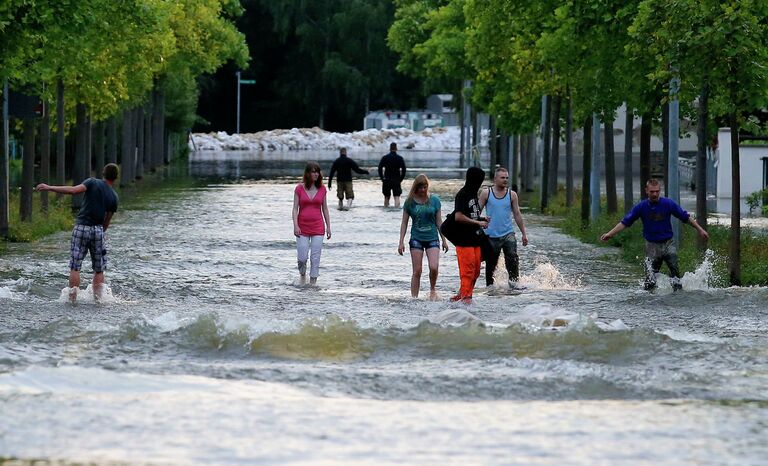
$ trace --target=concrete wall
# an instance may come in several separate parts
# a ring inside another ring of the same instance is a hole
[[[739,149],[740,171],[740,197],[743,198],[752,193],[763,189],[763,157],[768,157],[768,145],[740,145]],[[729,128],[721,128],[718,132],[717,167],[717,189],[718,197],[731,198],[733,193],[731,180],[732,172],[732,155]]]

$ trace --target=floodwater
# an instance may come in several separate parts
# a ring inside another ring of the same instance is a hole
[[[109,302],[97,305],[85,298],[74,307],[64,302],[69,233],[61,232],[33,245],[12,245],[0,261],[0,464],[320,464],[578,464],[707,464],[759,465],[768,459],[768,290],[764,288],[716,288],[708,261],[684,278],[685,291],[672,293],[665,281],[654,295],[640,290],[640,267],[622,263],[613,249],[584,245],[549,226],[549,220],[524,211],[531,245],[520,248],[524,290],[485,289],[481,278],[472,306],[446,302],[459,286],[454,250],[441,255],[438,302],[409,298],[410,259],[396,254],[401,212],[383,208],[379,182],[360,178],[355,183],[356,200],[352,211],[331,210],[333,238],[325,243],[318,288],[299,287],[291,222],[292,190],[304,160],[311,157],[329,161],[329,154],[293,153],[276,162],[254,162],[241,155],[190,161],[191,182],[176,182],[117,213],[110,234]],[[447,213],[461,181],[454,179],[453,156],[409,154],[407,162],[429,172]],[[90,265],[85,265],[84,283],[90,283]]]

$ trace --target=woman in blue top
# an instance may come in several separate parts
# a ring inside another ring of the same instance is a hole
[[[405,250],[404,239],[410,218],[413,219],[409,244],[412,263],[411,292],[412,297],[418,297],[421,276],[424,251],[426,251],[429,269],[430,289],[430,300],[438,299],[435,286],[437,281],[439,262],[440,240],[444,251],[448,251],[447,239],[439,232],[442,222],[440,198],[429,193],[429,180],[425,174],[419,174],[414,180],[412,187],[403,207],[403,213],[400,231],[400,238],[398,252],[402,256]]]

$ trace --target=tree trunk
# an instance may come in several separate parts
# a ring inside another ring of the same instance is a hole
[[[121,164],[121,186],[129,186],[133,178],[133,169],[132,171],[133,160],[132,153],[134,149],[132,145],[132,139],[131,135],[132,131],[132,111],[127,109],[123,111],[122,125]]]
[[[510,155],[510,162],[509,166],[510,172],[510,185],[518,189],[520,183],[519,176],[519,168],[521,148],[520,149],[521,140],[522,138],[518,135],[512,136]],[[517,192],[517,189],[514,190]]]
[[[605,176],[606,182],[607,212],[614,215],[618,210],[617,205],[617,193],[616,180],[615,159],[613,122],[613,118],[609,114],[606,118],[604,125],[605,155]]]
[[[159,146],[159,158],[160,164],[169,164],[170,162],[169,154],[166,149],[165,112],[165,96],[164,92],[161,88],[158,92],[158,100],[159,132],[158,136]]]
[[[581,213],[582,225],[585,227],[589,225],[590,215],[590,204],[591,200],[590,183],[590,178],[592,167],[591,158],[592,160],[592,116],[590,115],[585,120],[583,128],[583,159]]]
[[[472,126],[472,137],[471,135],[472,144],[469,152],[470,156],[468,166],[476,166],[475,159],[475,154],[477,150],[479,152],[480,141],[481,137],[480,132],[481,134],[478,115],[477,111],[473,108],[471,112]]]
[[[145,142],[144,107],[140,106],[136,108],[134,115],[135,117],[136,140],[137,152],[137,167],[135,177],[137,179],[142,179],[144,174],[145,167],[144,163],[145,155]]]
[[[94,142],[94,168],[97,177],[100,177],[104,166],[106,164],[105,159],[105,134],[104,136],[105,125],[104,121],[99,121],[94,125],[93,130],[94,134],[93,138]]]
[[[56,165],[56,184],[61,185],[65,185],[66,150],[65,117],[64,84],[60,79],[57,84],[57,101],[56,105],[57,123],[57,142]],[[57,197],[61,197],[60,193]]]
[[[500,167],[507,168],[509,165],[509,139],[508,135],[504,132],[500,130],[498,140],[498,164]]]
[[[43,102],[43,114],[40,126],[40,144],[41,148],[40,157],[40,182],[51,184],[50,175],[51,136],[50,123],[49,106],[47,102]],[[47,190],[40,193],[41,206],[41,210],[46,216],[48,212],[48,204],[49,198]]]
[[[566,206],[572,207],[574,200],[574,180],[573,151],[573,117],[571,96],[569,91],[567,100],[566,117],[566,143],[565,147],[566,175]]]
[[[529,181],[527,191],[531,192],[535,191],[535,184],[537,152],[537,143],[538,139],[535,133],[531,132],[529,136],[528,150],[526,155],[527,159],[527,175]]]
[[[490,164],[490,169],[492,173],[498,163],[498,143],[496,131],[496,126],[495,119],[492,115],[489,118],[489,137],[488,144],[489,148]]]
[[[7,116],[7,102],[9,91],[8,80],[4,79],[2,85],[2,92],[0,92],[0,238],[4,238],[8,237],[10,210],[9,206],[10,202],[9,183],[10,174],[9,167],[9,124]]]
[[[85,159],[88,151],[86,146],[87,142],[87,110],[85,104],[79,103],[76,106],[76,129],[74,159],[72,174],[73,184],[77,185],[83,182],[88,175],[84,172],[86,164]],[[80,208],[82,204],[83,194],[72,195],[72,208],[76,210]]]
[[[729,256],[728,266],[731,286],[741,286],[740,236],[741,227],[740,220],[740,211],[741,207],[740,198],[740,168],[739,139],[737,117],[735,113],[730,113],[729,118],[731,137],[732,167],[732,197],[730,241]]]
[[[107,139],[106,162],[109,163],[117,163],[117,148],[118,144],[117,131],[117,116],[113,115],[108,119],[107,126]]]
[[[705,229],[707,228],[707,196],[708,192],[707,179],[707,141],[708,137],[707,133],[708,113],[709,83],[705,80],[702,87],[698,102],[697,147],[696,178],[695,184],[696,192],[696,219],[700,226]],[[704,252],[707,246],[707,241],[697,235],[697,247],[700,252]]]
[[[662,160],[664,184],[664,194],[667,198],[669,195],[669,118],[669,103],[664,103],[662,107]]]
[[[152,111],[151,102],[148,102],[145,106],[143,126],[144,124],[144,167],[145,171],[153,172],[154,170],[152,154]]]
[[[463,115],[464,111],[463,109],[464,105],[462,104],[459,114],[460,138],[460,143],[459,164],[460,168],[465,168],[465,159],[466,149],[467,141],[466,143],[467,136],[465,131],[466,127],[464,123],[464,119]]]
[[[543,101],[544,109],[542,116],[542,143],[543,147],[542,158],[541,189],[541,211],[544,212],[547,208],[550,195],[549,186],[551,148],[551,120],[550,116],[552,112],[552,96],[545,96]]]
[[[92,121],[91,117],[90,112],[86,112],[86,145],[85,170],[85,174],[86,178],[93,176],[93,140]]]
[[[34,180],[35,142],[35,135],[36,119],[23,119],[23,148],[22,177],[20,207],[20,215],[22,221],[32,221],[32,216],[33,186]]]
[[[634,119],[633,110],[626,104],[625,129],[624,152],[624,210],[628,212],[632,208],[634,203],[633,196],[633,137],[633,127]]]
[[[645,192],[645,187],[648,180],[651,179],[651,156],[650,152],[652,123],[652,113],[644,113],[642,117],[641,127],[640,156],[640,198],[644,200],[647,196]]]
[[[560,153],[559,153],[561,132],[560,118],[562,102],[562,96],[556,95],[552,103],[552,113],[550,118],[552,129],[552,135],[549,170],[549,190],[550,197],[557,195],[558,174]]]

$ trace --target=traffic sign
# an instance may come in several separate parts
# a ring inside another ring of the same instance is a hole
[[[256,84],[256,81],[254,80],[245,80],[241,79],[239,82],[241,83],[239,84]]]

